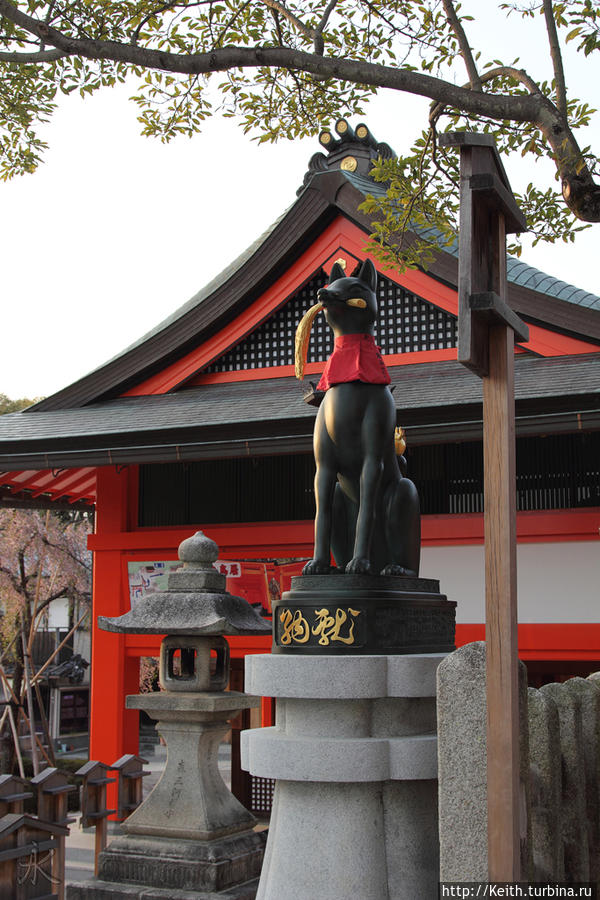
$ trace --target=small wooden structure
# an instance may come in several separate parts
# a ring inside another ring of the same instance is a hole
[[[56,859],[68,833],[67,827],[39,820],[31,816],[19,813],[8,813],[0,819],[0,897],[16,900],[61,900],[64,896],[64,862],[62,871],[57,868]]]
[[[143,778],[150,773],[142,768],[149,761],[133,754],[125,754],[111,766],[110,770],[118,773],[118,800],[117,819],[122,820],[128,817],[142,802],[143,788]]]
[[[25,789],[29,786],[26,780],[16,776],[7,774],[4,774],[0,776],[0,818],[8,814],[16,813],[20,814],[24,813],[24,801],[29,798],[33,797],[33,793]]]
[[[108,765],[101,762],[90,760],[75,773],[84,779],[80,789],[81,807],[81,828],[95,827],[95,842],[94,867],[95,875],[98,876],[98,861],[99,853],[107,846],[107,818],[117,810],[107,808],[107,785],[115,782],[116,779],[107,777]]]
[[[462,132],[444,136],[446,145],[460,146],[460,215],[458,361],[483,378],[484,514],[486,605],[488,860],[489,881],[518,881],[520,876],[519,755],[519,708],[516,561],[516,474],[514,352],[515,342],[528,342],[529,329],[507,304],[506,234],[527,231],[526,220],[517,205],[491,135]]]
[[[75,785],[69,784],[66,775],[53,767],[49,767],[30,780],[31,784],[37,793],[37,813],[39,820],[64,829],[64,834],[57,837],[56,849],[52,856],[52,871],[57,883],[57,895],[59,900],[63,900],[64,894],[65,844],[65,837],[68,833],[67,826],[75,820],[67,817],[68,794],[76,789]]]

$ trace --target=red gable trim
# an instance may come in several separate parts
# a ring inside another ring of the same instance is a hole
[[[600,352],[600,348],[597,344],[593,344],[545,329],[539,326],[529,324],[530,342],[520,345],[542,356],[574,355],[595,352]]]
[[[259,380],[294,376],[295,372],[293,365],[288,365],[213,373],[201,373],[188,382],[188,386],[194,386],[210,384]],[[445,360],[454,360],[458,357],[456,348],[425,351],[417,351],[403,354],[383,355],[385,362],[390,366],[408,365]],[[314,363],[308,363],[304,368],[305,376],[320,375],[325,367],[325,361]]]
[[[340,216],[324,230],[288,271],[257,300],[253,303],[227,328],[159,373],[126,392],[122,396],[135,396],[166,393],[179,387],[241,340],[274,312],[310,278],[318,268],[331,260],[332,256],[342,255],[341,246],[345,247],[350,254],[362,259],[370,257],[376,265],[376,260],[364,251],[365,233],[348,220]],[[422,272],[412,271],[400,275],[392,269],[383,272],[398,284],[452,313],[457,315],[457,298],[455,292]],[[271,370],[263,370],[258,377],[276,377]],[[247,371],[236,373],[238,381],[248,377]],[[280,367],[279,377],[289,374],[288,367]]]
[[[458,299],[456,291],[423,272],[416,270],[407,270],[401,274],[391,268],[382,268],[377,259],[364,251],[365,233],[346,218],[338,216],[288,270],[258,299],[245,310],[226,328],[160,372],[125,392],[122,396],[137,396],[166,393],[177,389],[185,383],[200,384],[291,376],[294,367],[288,366],[238,371],[213,375],[196,374],[233,347],[284,304],[288,298],[310,279],[320,266],[328,268],[337,256],[351,255],[361,259],[370,258],[381,273],[398,285],[451,314],[458,315]],[[543,356],[549,356],[593,352],[600,352],[599,346],[551,332],[538,326],[530,326],[531,341],[523,347]],[[456,349],[391,355],[384,357],[389,365],[418,363],[436,359],[456,359]],[[321,373],[324,363],[316,363],[306,367],[307,375]]]

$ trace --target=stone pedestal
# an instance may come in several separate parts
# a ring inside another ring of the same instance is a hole
[[[246,657],[246,687],[251,693],[277,697],[277,717],[275,727],[242,732],[242,766],[254,775],[277,779],[270,828],[257,900],[349,900],[412,900],[437,896],[439,860],[437,821],[437,752],[435,694],[435,672],[444,654],[419,654],[407,656],[305,656],[263,655]]]
[[[157,729],[168,745],[167,763],[161,778],[144,802],[121,825],[125,835],[116,837],[100,855],[97,881],[69,886],[69,900],[130,897],[136,889],[139,897],[171,898],[183,891],[191,898],[221,897],[225,900],[251,900],[255,895],[264,850],[265,834],[252,831],[256,820],[230,792],[220,775],[217,762],[219,744],[229,727],[228,720],[243,709],[258,706],[260,699],[236,692],[172,693],[162,692],[129,696],[126,703],[129,708],[143,709],[153,718],[158,719]]]
[[[260,700],[238,692],[169,694],[162,692],[128,696],[127,708],[143,709],[150,716],[158,720],[157,729],[166,742],[168,750],[166,766],[161,778],[145,801],[122,824],[123,831],[130,835],[154,835],[204,841],[253,828],[255,821],[253,815],[241,805],[226,786],[218,770],[218,748],[229,727],[228,720],[243,709],[259,706]]]

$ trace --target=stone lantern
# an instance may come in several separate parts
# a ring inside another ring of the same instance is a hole
[[[111,896],[130,896],[133,885],[152,889],[152,898],[172,897],[174,889],[186,891],[186,897],[222,896],[228,900],[249,900],[254,896],[263,858],[265,834],[253,831],[256,820],[229,791],[218,770],[218,747],[232,720],[241,710],[258,706],[259,698],[226,690],[229,678],[229,646],[223,635],[270,634],[271,626],[245,600],[226,592],[226,578],[213,567],[220,550],[215,542],[199,532],[182,542],[178,552],[184,568],[169,574],[167,590],[146,596],[127,613],[117,618],[99,617],[99,627],[116,632],[165,634],[160,651],[160,692],[127,696],[127,708],[142,709],[157,722],[157,729],[167,743],[167,761],[163,775],[149,796],[122,824],[123,836],[116,837],[100,857],[96,892],[91,881],[86,883],[86,893],[69,892],[72,898],[100,896],[110,882]]]

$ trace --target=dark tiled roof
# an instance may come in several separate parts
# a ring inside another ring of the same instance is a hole
[[[509,282],[523,286],[535,291],[584,307],[600,310],[600,297],[569,284],[527,264],[517,257],[507,256],[507,275]],[[385,195],[385,186],[364,175],[357,175],[353,173],[344,172],[344,177],[365,195],[370,194],[376,197]],[[443,248],[446,252],[458,258],[458,238],[449,245],[444,243]],[[435,241],[439,233],[433,226],[429,229],[419,229],[419,233]]]
[[[31,413],[14,413],[0,417],[0,469],[47,467],[65,463],[72,453],[80,465],[114,461],[109,452],[135,447],[142,457],[151,448],[210,444],[211,448],[228,445],[228,455],[243,455],[246,442],[259,440],[274,445],[285,440],[284,452],[293,452],[295,437],[309,443],[315,411],[302,401],[302,388],[294,378],[205,385],[171,394],[116,399],[73,409]],[[480,421],[481,381],[457,362],[447,361],[390,368],[392,383],[396,385],[394,397],[401,418],[416,428],[422,423],[474,417]],[[575,408],[586,398],[582,408],[600,408],[600,353],[580,356],[541,358],[523,355],[515,359],[515,390],[517,406],[530,413],[539,410]],[[43,454],[43,458],[34,460],[29,454]]]

